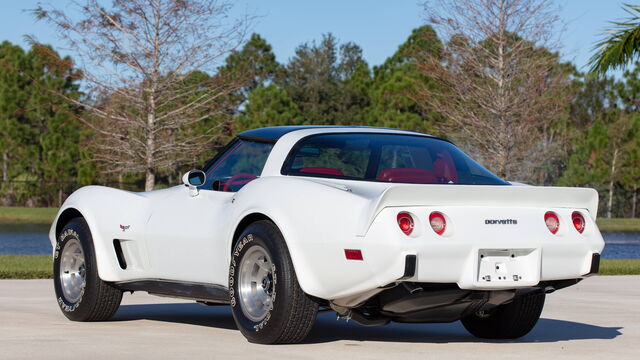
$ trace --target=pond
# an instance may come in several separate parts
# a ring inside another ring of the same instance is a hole
[[[0,255],[16,254],[21,255],[52,254],[52,248],[49,242],[48,237],[49,225],[25,224],[0,224]],[[640,258],[640,232],[603,232],[606,244],[602,257],[610,259],[633,258]]]

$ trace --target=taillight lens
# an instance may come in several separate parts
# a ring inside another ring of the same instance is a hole
[[[446,221],[444,215],[438,212],[432,212],[429,216],[429,221],[430,225],[436,234],[441,235],[443,234],[446,229]]]
[[[547,227],[552,234],[556,234],[558,232],[559,228],[559,219],[557,215],[555,213],[551,212],[546,212],[544,216],[544,220]]]
[[[397,222],[400,229],[404,234],[409,235],[411,234],[414,228],[414,222],[412,217],[409,213],[405,212],[400,212],[397,216]]]
[[[583,233],[585,226],[585,220],[582,214],[578,212],[573,212],[572,215],[572,221],[575,228],[579,233]]]

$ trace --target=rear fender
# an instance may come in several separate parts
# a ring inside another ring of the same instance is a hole
[[[243,219],[252,214],[259,214],[269,219],[278,227],[286,242],[300,286],[308,294],[322,298],[330,298],[336,291],[352,284],[340,284],[351,280],[341,275],[350,268],[344,258],[344,248],[360,247],[362,239],[355,235],[365,209],[370,205],[370,200],[338,187],[301,179],[280,177],[264,177],[249,183],[235,197],[234,204],[243,210],[239,213],[238,220],[228,235],[228,247],[230,255],[235,240],[233,236]],[[360,263],[360,268],[363,273],[370,274],[367,264]]]

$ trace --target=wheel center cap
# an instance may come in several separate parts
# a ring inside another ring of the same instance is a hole
[[[264,291],[268,293],[270,291],[271,285],[271,281],[268,276],[264,276],[261,282],[261,285]]]

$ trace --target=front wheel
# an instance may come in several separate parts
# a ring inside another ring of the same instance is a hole
[[[510,303],[499,306],[491,312],[487,314],[472,314],[462,319],[461,321],[465,328],[473,335],[480,338],[495,339],[513,339],[521,337],[525,335],[531,331],[537,322],[541,314],[545,300],[545,294],[535,294],[518,297]]]
[[[238,239],[232,253],[229,274],[229,288],[233,317],[240,331],[250,342],[266,344],[283,343],[296,343],[302,341],[311,330],[317,314],[318,306],[299,286],[293,264],[283,237],[277,227],[269,221],[259,221],[250,225]]]
[[[53,278],[56,297],[59,306],[66,317],[74,321],[98,321],[107,320],[113,316],[119,307],[122,297],[122,291],[99,279],[91,233],[87,224],[83,218],[74,218],[66,224],[58,237],[54,255]]]

